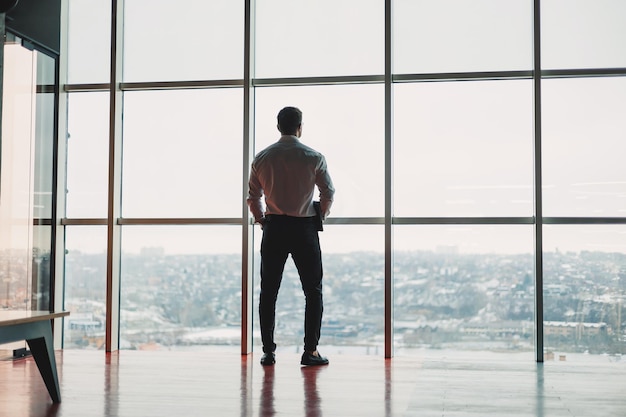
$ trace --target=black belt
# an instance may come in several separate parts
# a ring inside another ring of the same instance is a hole
[[[316,216],[308,217],[298,217],[286,215],[268,214],[265,216],[266,222],[283,222],[302,223],[306,223],[313,222]]]

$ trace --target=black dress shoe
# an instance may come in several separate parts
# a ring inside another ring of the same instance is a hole
[[[329,360],[326,358],[318,354],[317,356],[305,351],[302,356],[301,361],[301,365],[308,366],[312,366],[325,365],[329,364]]]
[[[275,353],[271,352],[272,353],[264,353],[261,358],[261,362],[260,360],[261,365],[267,366],[274,365],[275,363]]]

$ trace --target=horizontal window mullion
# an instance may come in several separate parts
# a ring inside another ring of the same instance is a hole
[[[626,217],[543,217],[543,224],[626,224]]]
[[[345,84],[356,84],[379,83],[384,83],[384,75],[373,75],[369,76],[338,76],[334,77],[330,76],[326,77],[312,77],[266,78],[259,78],[251,80],[254,87],[271,86],[287,86],[310,85],[322,85]]]
[[[430,81],[502,80],[523,79],[533,79],[533,70],[518,71],[468,72],[400,74],[394,74],[391,81],[395,83]],[[253,87],[279,86],[318,85],[384,83],[384,75],[367,75],[365,76],[341,76],[270,78],[262,78],[252,79]],[[165,81],[135,82],[120,83],[120,89],[124,91],[159,90],[201,88],[218,88],[243,87],[244,79],[224,80]],[[590,69],[567,69],[541,70],[541,78],[564,78],[587,77],[620,76],[626,76],[626,68],[594,68]],[[67,84],[63,86],[64,92],[110,91],[109,83],[87,83],[85,84]]]
[[[200,225],[207,224],[230,225],[242,225],[242,218],[117,218],[117,225]]]
[[[463,72],[441,73],[428,73],[406,74],[396,74],[392,76],[392,82],[397,83],[406,82],[429,81],[455,81],[478,80],[495,80],[528,79],[532,79],[533,73],[531,69],[526,71],[504,71],[482,72]]]
[[[93,225],[107,225],[107,218],[64,218],[59,222],[64,226],[72,226],[79,225],[77,226],[86,225],[88,226]]]
[[[392,220],[392,224],[401,225],[416,225],[431,224],[435,225],[442,224],[502,224],[510,225],[517,224],[535,224],[535,217],[394,217]]]
[[[89,84],[66,84],[62,86],[64,92],[96,92],[101,91],[110,92],[110,83],[91,83]]]
[[[593,68],[589,69],[565,69],[543,70],[541,72],[542,78],[568,78],[591,77],[625,76],[626,76],[626,68]]]
[[[207,80],[185,81],[140,82],[132,82],[120,83],[120,90],[125,91],[162,90],[183,89],[208,88],[220,88],[243,87],[243,79],[234,79],[230,80]]]

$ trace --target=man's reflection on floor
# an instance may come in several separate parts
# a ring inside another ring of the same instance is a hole
[[[320,417],[323,415],[322,410],[322,401],[317,386],[318,375],[327,368],[324,366],[314,366],[312,367],[302,367],[301,371],[303,379],[304,401],[304,415],[308,417]]]
[[[264,373],[262,385],[261,389],[260,400],[259,415],[260,417],[271,416],[275,416],[274,395],[274,366],[264,366],[262,368]]]
[[[303,415],[307,417],[323,417],[322,406],[322,400],[317,385],[318,375],[327,368],[323,366],[301,367],[302,382],[304,395],[303,410]],[[277,415],[275,404],[274,381],[275,383],[275,366],[267,366],[262,367],[263,375],[259,401],[259,417],[273,416]]]

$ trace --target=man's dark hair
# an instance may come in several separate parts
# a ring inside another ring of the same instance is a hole
[[[295,135],[302,122],[302,112],[298,108],[294,107],[283,107],[278,114],[277,118],[279,131],[284,135]]]

